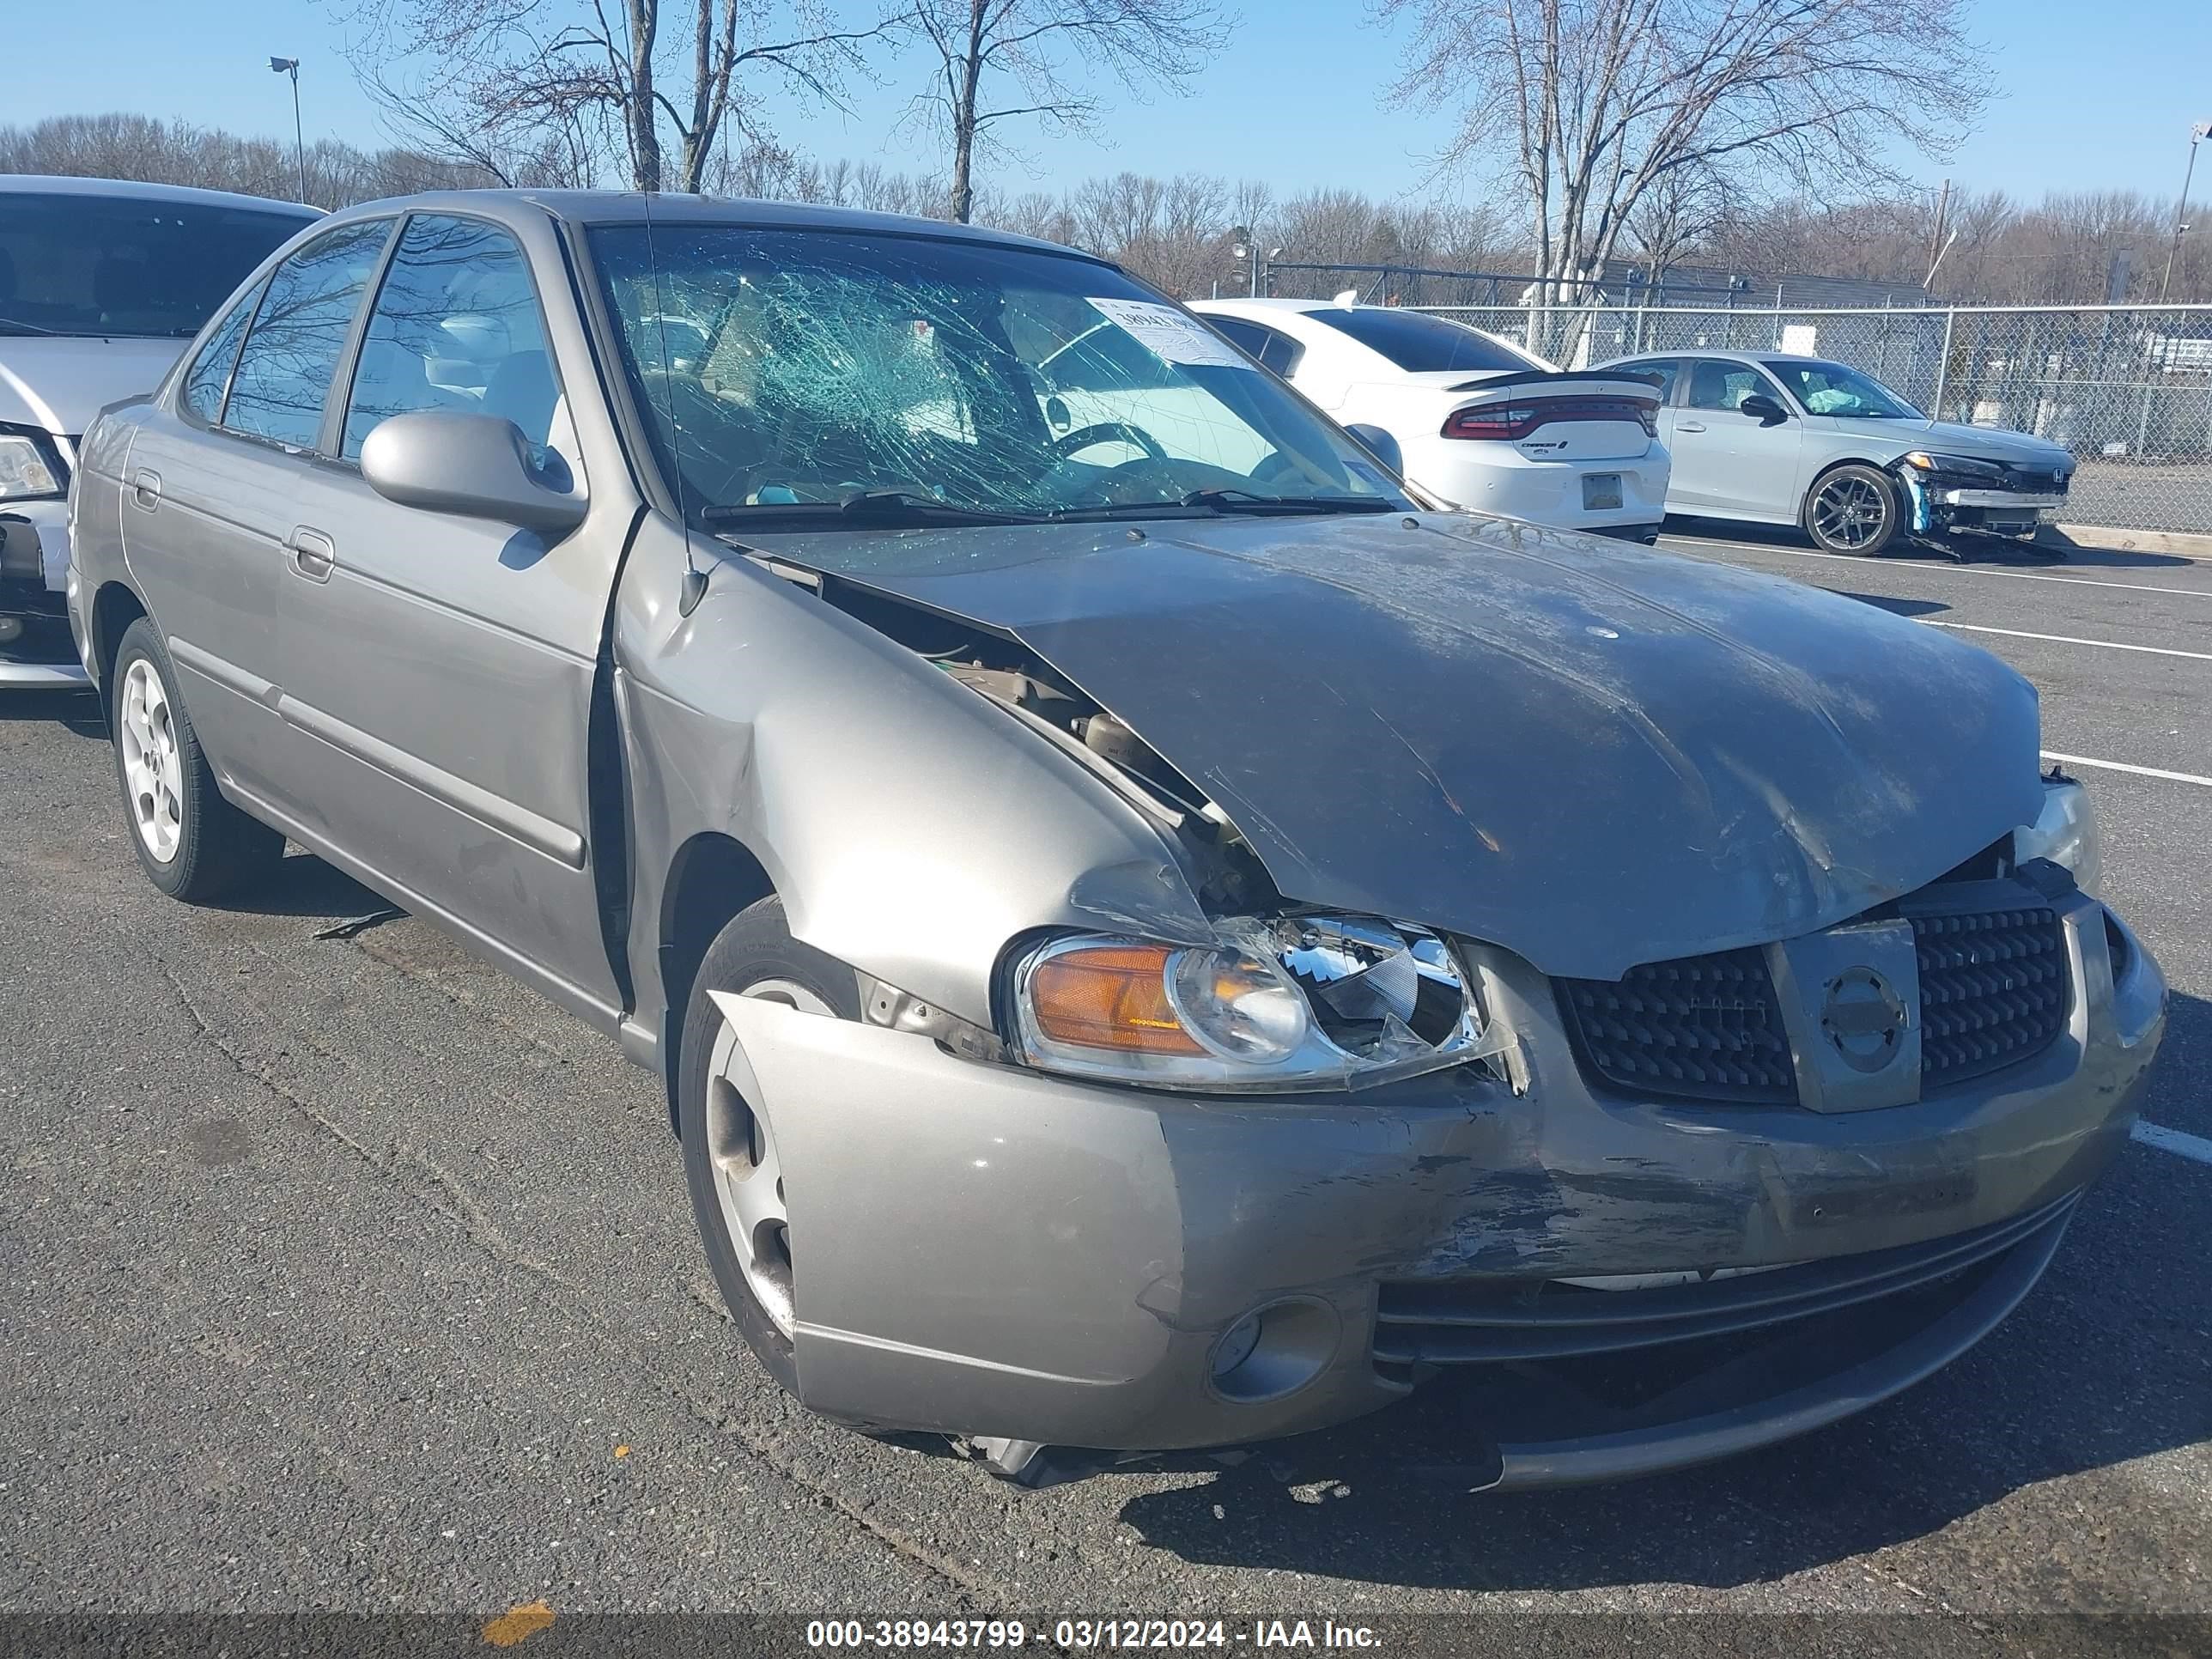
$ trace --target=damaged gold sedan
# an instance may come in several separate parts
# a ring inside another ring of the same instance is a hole
[[[1086,255],[969,228],[793,207],[589,194],[479,193],[365,205],[326,220],[258,272],[149,403],[111,411],[84,441],[70,616],[114,720],[126,816],[149,875],[188,900],[249,884],[291,837],[463,939],[613,1036],[665,1078],[708,1257],[754,1354],[802,1402],[855,1425],[951,1434],[1003,1474],[1037,1481],[1108,1454],[1249,1442],[1344,1421],[1460,1367],[1482,1380],[1467,1433],[1500,1486],[1620,1478],[1724,1455],[1821,1425],[1900,1390],[1978,1341],[2027,1293],[2130,1125],[2165,1018],[2158,966],[2095,892],[2095,823],[2078,784],[2040,772],[2035,695],[1996,659],[1937,632],[1791,583],[1419,502],[1383,463],[1175,304]]]

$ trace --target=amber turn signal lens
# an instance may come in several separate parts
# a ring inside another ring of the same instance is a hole
[[[1163,946],[1118,945],[1073,949],[1049,957],[1033,970],[1028,986],[1031,1016],[1041,1034],[1060,1042],[1091,1048],[1168,1055],[1199,1055],[1206,1052],[1185,1030],[1168,1000],[1165,973],[1172,951]]]

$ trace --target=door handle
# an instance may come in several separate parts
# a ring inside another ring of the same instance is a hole
[[[1680,433],[1702,433],[1708,429],[1704,423],[1677,422],[1675,430]]]
[[[155,509],[161,495],[162,483],[159,472],[143,468],[134,475],[130,486],[133,504],[142,510],[150,512]]]
[[[287,545],[292,566],[298,574],[317,582],[327,582],[336,564],[335,544],[329,536],[309,526],[295,527]]]

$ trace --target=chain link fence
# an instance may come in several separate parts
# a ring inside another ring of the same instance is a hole
[[[2212,306],[2055,308],[1940,307],[1869,310],[1485,305],[1426,307],[1506,338],[1564,368],[1590,367],[1630,353],[1707,349],[1767,350],[1819,356],[1867,371],[1937,418],[2024,430],[2067,447],[2080,463],[2063,517],[2067,522],[2115,527],[2212,533]]]

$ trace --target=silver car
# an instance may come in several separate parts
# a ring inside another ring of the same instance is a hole
[[[2035,694],[1998,660],[1935,631],[1798,585],[1524,524],[1416,509],[1368,453],[1181,308],[1106,262],[965,227],[785,205],[601,194],[469,194],[372,204],[336,216],[254,276],[153,397],[95,423],[76,483],[76,633],[111,714],[129,835],[151,880],[182,899],[250,889],[291,839],[453,933],[604,1032],[663,1079],[706,1255],[751,1352],[805,1405],[858,1426],[946,1433],[1002,1474],[1037,1481],[1114,1451],[1238,1443],[1340,1422],[1456,1369],[1474,1389],[1468,1452],[1500,1486],[1617,1478],[1718,1456],[1829,1423],[1917,1381],[1988,1333],[2041,1274],[2083,1192],[2124,1143],[2165,1020],[2160,969],[2095,890],[2095,827],[2081,788],[2039,769]],[[1055,429],[1054,401],[1126,384],[1138,351],[1167,411]]]
[[[104,404],[149,392],[204,323],[252,269],[302,226],[319,216],[317,210],[220,191],[93,179],[0,174],[0,694],[11,688],[83,685],[64,616],[64,587],[70,563],[65,495],[81,434]]]
[[[1775,353],[1698,350],[1624,358],[1605,367],[1650,378],[1661,387],[1660,434],[1674,459],[1666,505],[1668,513],[1802,527],[1820,548],[1833,552],[1873,556],[1911,537],[1942,541],[1959,532],[2026,541],[2065,501],[2075,461],[2064,447],[2018,431],[1931,420],[1889,388],[1857,369],[1822,359]]]

